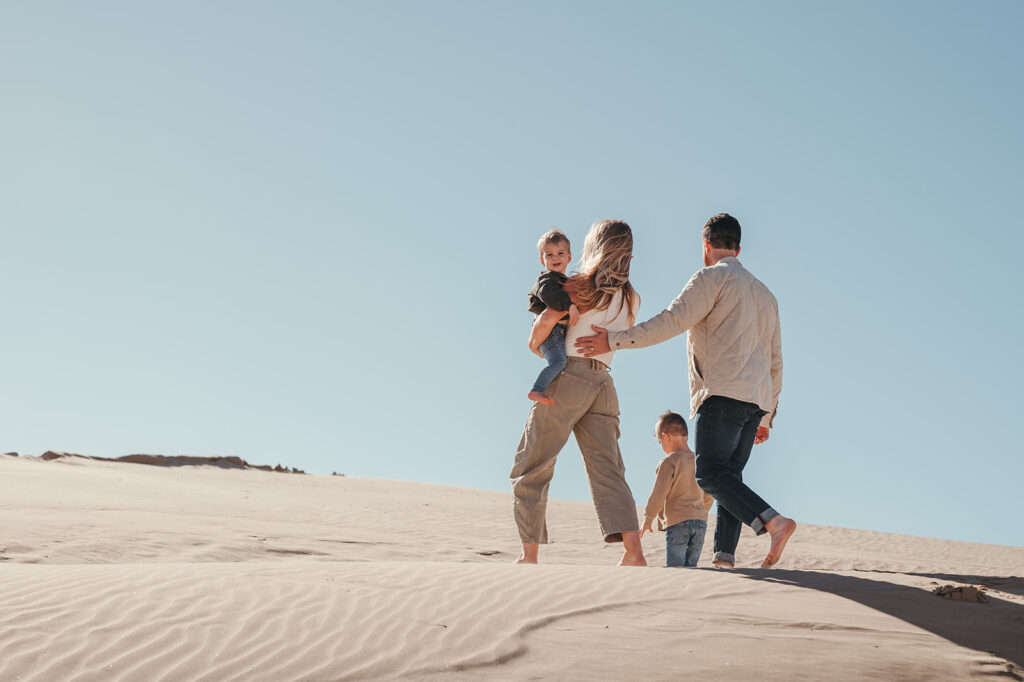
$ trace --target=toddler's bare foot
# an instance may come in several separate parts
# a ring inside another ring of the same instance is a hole
[[[796,522],[791,519],[781,516],[776,516],[764,526],[771,536],[771,547],[769,552],[762,564],[762,568],[769,568],[777,564],[788,541],[794,532],[797,526]]]
[[[531,391],[527,394],[529,399],[542,404],[549,405],[553,404],[556,402],[544,393]]]

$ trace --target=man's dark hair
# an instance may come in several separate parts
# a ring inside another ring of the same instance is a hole
[[[719,249],[738,250],[740,246],[741,230],[739,222],[729,214],[721,213],[710,218],[704,226],[702,236],[713,248]]]
[[[685,421],[680,414],[668,410],[664,414],[660,415],[655,428],[655,435],[658,436],[663,433],[674,435],[688,436],[688,429]]]

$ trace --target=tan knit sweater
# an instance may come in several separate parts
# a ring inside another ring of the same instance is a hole
[[[681,522],[691,520],[707,520],[707,513],[714,501],[712,497],[704,492],[697,484],[695,478],[695,454],[688,450],[672,452],[663,458],[656,469],[657,477],[645,509],[645,525],[656,518],[658,531]]]

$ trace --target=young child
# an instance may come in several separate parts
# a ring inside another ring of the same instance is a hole
[[[698,487],[695,478],[695,456],[688,446],[688,430],[684,418],[677,413],[669,411],[660,416],[655,427],[655,434],[666,456],[660,462],[656,470],[657,476],[653,489],[645,509],[645,519],[640,536],[652,530],[652,521],[657,517],[658,529],[666,531],[666,566],[671,567],[695,567],[703,545],[707,523],[707,513],[715,500]]]
[[[545,359],[548,364],[540,373],[528,395],[529,399],[545,404],[553,404],[554,400],[547,396],[545,392],[552,381],[566,366],[565,336],[567,327],[564,321],[568,318],[568,324],[575,325],[579,318],[579,312],[563,287],[567,279],[565,271],[572,258],[570,243],[565,234],[553,228],[539,239],[538,248],[541,262],[545,268],[529,293],[529,310],[536,315],[529,344],[532,351]]]

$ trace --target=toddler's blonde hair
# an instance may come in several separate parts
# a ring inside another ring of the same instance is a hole
[[[544,257],[544,247],[550,244],[558,244],[564,242],[569,250],[571,250],[571,244],[569,239],[564,233],[557,229],[552,229],[542,235],[537,245],[538,250],[541,257]]]

